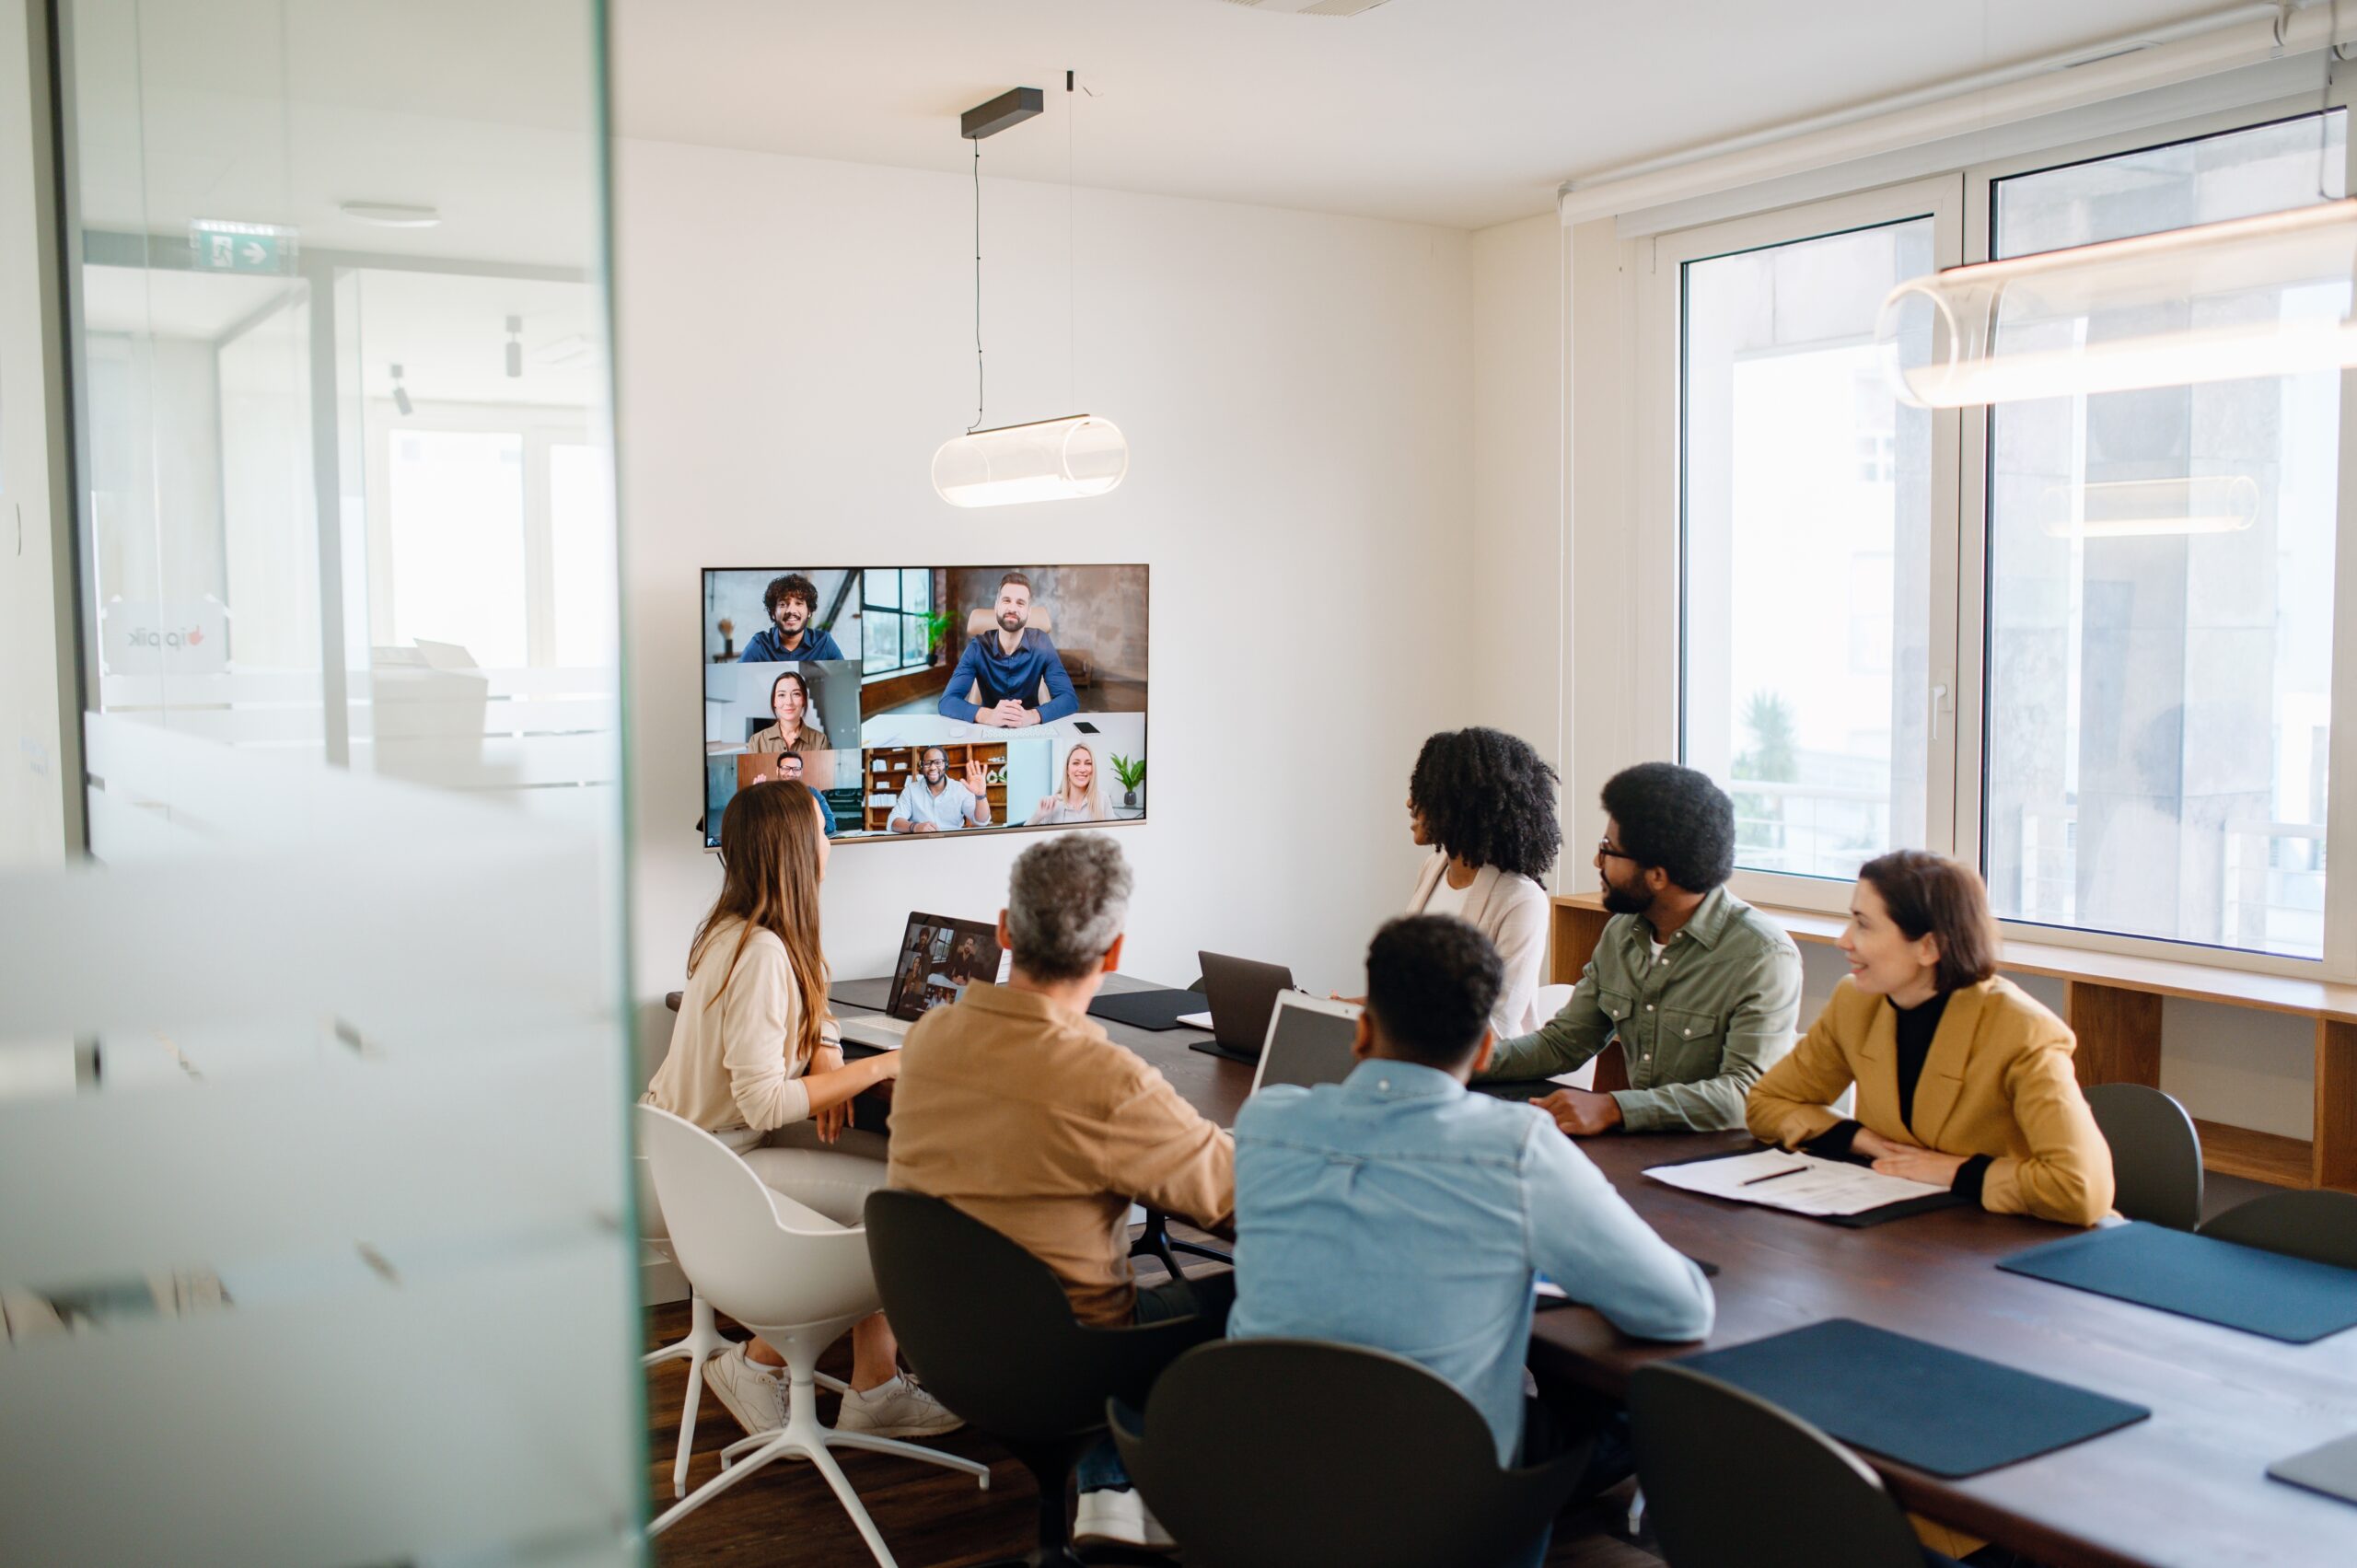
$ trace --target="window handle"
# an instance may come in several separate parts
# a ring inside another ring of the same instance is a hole
[[[1930,715],[1930,738],[1934,740],[1941,739],[1943,731],[1943,719],[1950,705],[1950,688],[1945,681],[1933,684]]]

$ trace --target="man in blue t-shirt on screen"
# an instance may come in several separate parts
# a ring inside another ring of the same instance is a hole
[[[996,633],[969,641],[938,703],[938,713],[946,717],[997,727],[1020,727],[1055,721],[1078,711],[1078,699],[1052,642],[1044,632],[1026,629],[1031,603],[1031,584],[1021,572],[1009,572],[1002,578],[995,609]],[[1043,679],[1049,690],[1049,700],[1041,703],[1038,694]],[[980,691],[980,703],[968,700],[969,691]]]
[[[738,662],[753,663],[843,659],[845,656],[829,632],[808,626],[818,607],[819,590],[810,578],[795,572],[774,578],[764,590],[763,604],[772,624],[750,638]]]

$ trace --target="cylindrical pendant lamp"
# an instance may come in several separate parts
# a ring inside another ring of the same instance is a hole
[[[1127,472],[1128,447],[1119,428],[1107,419],[1080,415],[970,432],[952,438],[935,451],[931,478],[939,495],[955,505],[971,507],[1099,495],[1118,486]]]
[[[2351,320],[2352,269],[2357,269],[2357,198],[1952,269],[1901,284],[1885,299],[1876,330],[1896,395],[1914,406],[1940,408],[2340,369],[2357,364],[2357,324]]]

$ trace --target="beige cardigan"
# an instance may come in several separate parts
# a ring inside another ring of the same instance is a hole
[[[1484,865],[1466,891],[1462,917],[1490,938],[1504,963],[1505,981],[1491,1016],[1500,1040],[1534,1033],[1548,1021],[1537,1005],[1537,993],[1545,979],[1550,905],[1544,889],[1529,877],[1504,874],[1495,866]],[[1428,857],[1405,913],[1423,913],[1449,863],[1449,856],[1437,851]]]
[[[784,945],[772,931],[755,929],[729,974],[741,922],[730,919],[716,925],[698,969],[688,980],[666,1056],[643,1099],[714,1133],[764,1133],[810,1116],[807,1089],[798,1079],[807,1064],[795,1060],[790,1046],[799,1028],[800,994]],[[821,1019],[821,1038],[832,1042],[840,1035],[831,1015]]]

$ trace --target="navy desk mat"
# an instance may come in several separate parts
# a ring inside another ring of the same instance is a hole
[[[2291,1343],[2308,1343],[2357,1325],[2357,1271],[2282,1255],[2138,1221],[2091,1231],[2004,1258],[1996,1264],[2004,1271]]]
[[[2357,1504],[2357,1434],[2352,1434],[2269,1465],[2266,1474],[2271,1479]]]
[[[2151,1410],[1850,1319],[1835,1318],[1736,1347],[1678,1358],[1675,1363],[1745,1389],[1811,1423],[1840,1440],[1933,1475],[1954,1479],[1992,1470],[2095,1437],[2150,1417]]]
[[[1183,990],[1160,989],[1114,993],[1099,993],[1086,1010],[1092,1016],[1147,1030],[1161,1031],[1183,1027],[1178,1021],[1181,1014],[1206,1012],[1209,1004],[1203,993]]]

